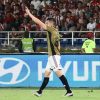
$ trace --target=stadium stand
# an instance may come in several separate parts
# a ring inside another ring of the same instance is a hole
[[[98,0],[29,0],[28,5],[30,9],[32,14],[39,18],[44,22],[48,17],[52,17],[55,18],[57,27],[58,27],[59,31],[100,31],[100,1]],[[21,0],[0,0],[0,40],[0,45],[5,43],[4,39],[2,38],[6,38],[9,37],[2,32],[3,31],[26,31],[24,30],[33,31],[44,31],[40,27],[33,22],[31,20],[28,16],[25,16],[25,7]],[[72,43],[72,37],[70,33],[64,32],[65,33],[61,33],[62,37],[63,38],[68,38],[70,39],[61,39],[61,45],[64,47],[66,44],[70,46]],[[40,42],[44,47],[47,45],[45,39],[36,39],[36,44],[40,45]],[[33,34],[32,37],[39,38],[44,38],[46,37],[43,32],[42,35],[37,32]],[[74,43],[77,47],[77,45],[81,46],[83,39],[74,39]],[[99,45],[100,43],[100,32],[97,32],[95,36],[99,39],[96,40],[97,45]],[[83,34],[80,34],[80,32],[74,34],[74,37],[81,38],[85,38]],[[21,37],[21,34],[18,33],[17,32],[15,37],[17,38]],[[92,30],[89,29],[95,22],[95,28],[94,26]],[[10,38],[14,38],[14,34],[10,34]],[[90,21],[92,18],[92,22]],[[90,27],[89,22],[91,25]],[[89,25],[89,28],[87,26]],[[86,32],[85,33],[86,35]]]

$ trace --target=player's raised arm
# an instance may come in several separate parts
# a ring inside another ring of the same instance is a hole
[[[47,30],[47,28],[45,24],[33,15],[32,15],[30,11],[26,6],[26,14],[29,15],[30,18],[37,24],[44,29]]]

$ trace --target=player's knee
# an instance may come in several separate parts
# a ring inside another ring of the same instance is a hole
[[[47,70],[45,72],[45,77],[50,77],[50,74],[51,72]]]
[[[57,76],[60,77],[64,74],[63,73],[62,70],[57,70],[56,73]]]

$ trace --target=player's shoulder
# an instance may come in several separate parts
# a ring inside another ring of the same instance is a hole
[[[45,26],[47,27],[47,31],[58,31],[58,29],[54,27],[49,26]]]

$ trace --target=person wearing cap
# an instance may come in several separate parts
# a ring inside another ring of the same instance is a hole
[[[94,53],[95,52],[96,44],[94,40],[94,34],[91,32],[87,33],[87,36],[85,37],[89,38],[85,40],[82,46],[82,50],[81,48],[82,53]]]

